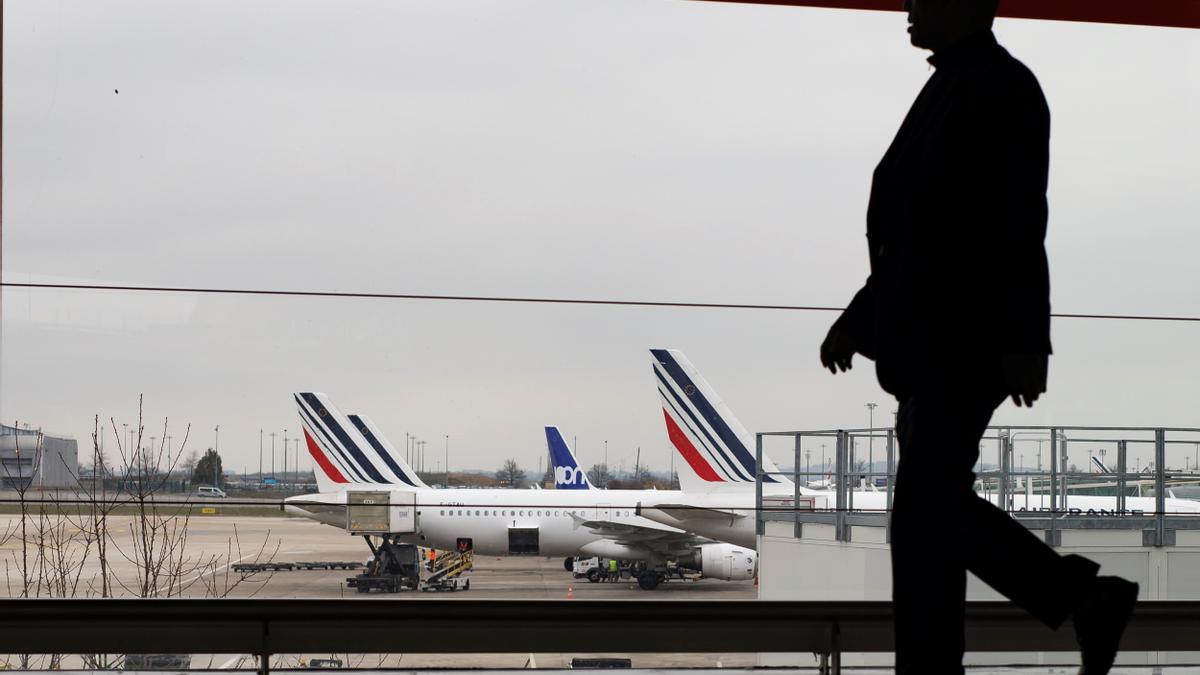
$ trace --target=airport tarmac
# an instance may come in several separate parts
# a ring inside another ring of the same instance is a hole
[[[590,583],[583,579],[575,579],[564,570],[562,558],[476,556],[474,570],[468,573],[472,586],[467,592],[443,593],[360,594],[345,585],[345,579],[355,573],[342,570],[301,570],[250,575],[231,595],[242,596],[297,598],[358,597],[365,599],[450,599],[470,597],[474,599],[566,599],[569,588],[576,599],[599,599],[646,598],[647,594],[664,593],[675,599],[754,599],[757,594],[753,581],[729,582],[716,580],[672,581],[651,592],[640,590],[633,579],[617,583]],[[263,560],[288,561],[365,561],[371,554],[361,537],[352,536],[334,528],[295,518],[209,518],[192,519],[189,528],[189,543],[209,553],[220,553],[227,549],[235,526],[241,551],[231,562]]]
[[[357,593],[344,582],[357,572],[342,570],[305,570],[236,574],[228,567],[236,562],[365,561],[371,554],[362,539],[328,526],[290,517],[197,516],[188,521],[183,596],[198,597],[213,596],[275,598],[343,598],[402,603],[472,599],[566,599],[569,593],[577,600],[670,598],[676,600],[753,599],[758,595],[753,581],[668,581],[654,591],[642,591],[633,580],[611,583],[590,583],[565,572],[562,558],[476,556],[469,591],[445,592]],[[594,654],[501,654],[277,655],[272,667],[294,668],[312,658],[340,658],[348,666],[360,668],[523,668],[531,662],[542,668],[568,666],[570,659]],[[745,667],[755,664],[754,654],[631,654],[634,667]],[[22,553],[17,516],[0,515],[0,564],[14,571]],[[111,517],[109,527],[114,546],[127,553],[133,552],[132,517]],[[122,580],[118,587],[134,588],[138,571],[126,555],[113,551],[108,556],[114,576]],[[80,553],[86,549],[79,523],[63,522],[57,539]],[[248,668],[249,660],[240,655],[206,655],[193,658],[193,667],[235,667],[240,657]],[[97,587],[98,564],[93,549],[83,567],[79,596],[96,595],[86,590]],[[598,637],[598,644],[611,644],[613,655],[620,655],[620,626],[614,626],[611,635]],[[10,572],[6,595],[19,595],[19,576]],[[163,590],[174,588],[169,580],[159,580]],[[27,534],[33,547],[37,538]]]
[[[301,519],[285,517],[194,516],[188,521],[182,594],[163,584],[163,595],[287,598],[360,598],[366,600],[451,600],[468,597],[475,599],[564,599],[570,591],[578,599],[617,599],[657,597],[704,600],[720,599],[743,600],[757,597],[753,581],[669,581],[654,591],[642,591],[632,579],[616,583],[591,583],[575,578],[563,569],[563,558],[476,556],[474,569],[466,575],[471,579],[470,591],[449,593],[408,592],[358,594],[344,582],[356,572],[341,570],[299,570],[235,575],[229,566],[239,562],[366,561],[371,555],[361,537],[351,536],[340,530]],[[118,554],[108,556],[115,577],[132,580],[138,571],[126,554],[134,550],[131,528],[133,517],[110,517],[109,529]],[[0,555],[16,570],[21,552],[17,515],[0,515]],[[79,522],[65,521],[58,539],[82,553],[85,547]],[[80,576],[85,582],[100,571],[94,552],[88,557]],[[36,547],[36,537],[27,534],[31,547]]]

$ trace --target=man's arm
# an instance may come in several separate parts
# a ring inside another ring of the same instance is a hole
[[[1003,119],[997,121],[993,150],[998,162],[1000,197],[998,201],[997,243],[1003,267],[999,298],[1005,329],[1002,338],[1002,364],[1008,392],[1017,406],[1031,406],[1046,389],[1048,356],[1051,352],[1050,335],[1049,273],[1044,241],[1048,217],[1046,197],[1049,155],[1049,112],[1042,93],[1033,75],[1022,68],[1013,73],[1012,87],[996,90],[1004,96],[993,101],[994,110],[1003,114]]]
[[[854,353],[860,353],[869,358],[874,358],[873,341],[874,301],[869,281],[857,292],[850,304],[830,328],[820,348],[820,357],[822,365],[833,373],[844,372],[852,368],[852,361]]]

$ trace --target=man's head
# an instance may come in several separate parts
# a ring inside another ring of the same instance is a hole
[[[997,9],[998,0],[905,0],[904,7],[908,13],[909,29],[912,44],[919,48],[937,51],[973,34],[990,29]]]

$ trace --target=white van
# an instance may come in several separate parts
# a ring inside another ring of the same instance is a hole
[[[225,492],[219,488],[207,486],[198,486],[196,489],[195,496],[199,497],[214,498],[224,498],[227,496]]]

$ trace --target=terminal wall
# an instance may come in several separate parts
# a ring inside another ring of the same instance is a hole
[[[69,488],[76,484],[75,477],[78,473],[78,459],[77,442],[73,439],[52,436],[33,430],[0,425],[0,486],[8,489],[27,486],[33,489],[50,488]]]
[[[800,539],[795,537],[792,523],[766,522],[766,534],[759,537],[759,598],[765,600],[891,600],[890,554],[883,527],[852,527],[850,542],[836,542],[833,526],[804,523]],[[1064,554],[1074,553],[1090,558],[1101,565],[1101,574],[1119,575],[1141,584],[1139,600],[1200,600],[1200,531],[1177,531],[1176,546],[1162,547],[1143,546],[1141,530],[1063,530],[1062,545],[1056,549]],[[1077,662],[1074,654],[968,654],[967,664],[1036,663],[1070,664]],[[1200,662],[1200,652],[1122,654],[1119,663],[1144,665]],[[811,654],[763,654],[759,664],[771,666],[808,666],[815,663]],[[968,600],[1003,600],[1005,599],[972,575],[968,578]],[[890,665],[891,655],[846,655],[846,665]],[[1039,572],[1029,569],[1030,576]]]
[[[34,478],[34,485],[39,487],[52,488],[65,488],[74,486],[77,482],[75,478],[78,474],[78,453],[76,440],[49,436],[43,436],[42,447],[42,454],[37,473]]]

